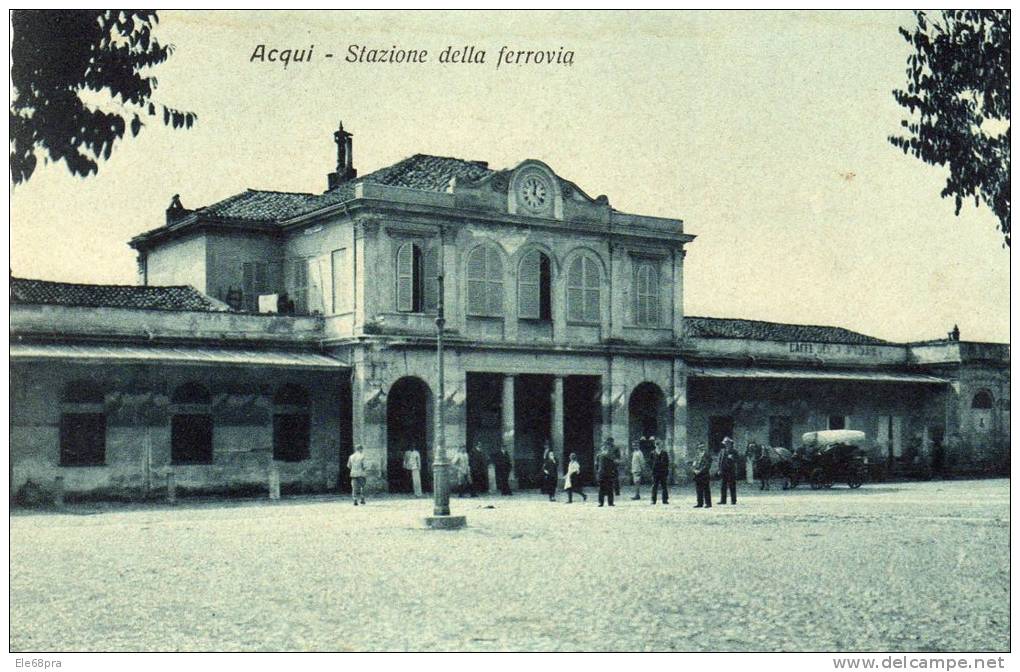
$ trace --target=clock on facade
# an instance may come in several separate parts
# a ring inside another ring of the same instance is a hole
[[[546,179],[539,175],[527,175],[518,183],[518,193],[523,204],[528,208],[534,211],[544,210],[549,203],[551,190],[549,185]]]

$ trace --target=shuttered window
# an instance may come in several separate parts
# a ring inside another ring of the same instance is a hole
[[[535,250],[523,255],[520,265],[518,280],[518,313],[520,318],[531,319],[538,319],[540,315],[540,271],[541,253]]]
[[[658,274],[654,264],[646,261],[637,266],[635,277],[635,324],[642,326],[657,326],[659,322],[659,289]]]
[[[419,312],[436,310],[438,299],[437,293],[438,257],[438,248],[432,247],[423,253],[421,246],[416,243],[406,242],[398,249],[396,263],[396,276],[397,280],[396,293],[397,310],[401,312]]]
[[[524,255],[521,259],[518,276],[518,314],[520,319],[532,319],[551,320],[551,266],[548,256],[537,250],[532,250]]]
[[[585,255],[576,258],[569,267],[567,278],[567,300],[568,320],[575,322],[596,323],[600,322],[600,298],[601,276],[597,260]]]
[[[295,259],[290,262],[290,280],[289,287],[290,299],[293,303],[295,313],[300,314],[306,314],[309,312],[308,295],[308,270],[309,260],[305,259]]]
[[[467,268],[468,314],[479,316],[503,316],[503,273],[502,262],[498,252],[494,247],[484,246],[476,248],[469,256]]]
[[[425,252],[423,264],[423,276],[422,283],[424,287],[424,311],[436,311],[438,303],[438,282],[437,278],[439,273],[439,252],[438,247],[433,247]]]
[[[259,296],[278,292],[280,270],[279,263],[267,262],[243,262],[242,267],[242,277],[243,309],[250,312],[259,312]]]
[[[331,257],[332,297],[332,313],[340,313],[350,310],[351,304],[351,295],[349,279],[349,272],[346,247],[332,252]]]
[[[410,312],[414,311],[415,268],[417,260],[420,256],[420,248],[412,243],[405,243],[398,249],[396,266],[397,286],[396,290],[397,310],[403,312]]]

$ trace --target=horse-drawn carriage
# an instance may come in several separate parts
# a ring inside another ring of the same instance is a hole
[[[761,446],[748,447],[752,452],[755,473],[761,481],[761,489],[769,489],[772,478],[782,478],[783,489],[795,488],[801,483],[809,483],[813,489],[830,488],[837,482],[846,482],[851,489],[859,488],[867,478],[867,459],[864,449],[866,438],[865,432],[850,430],[824,430],[805,433],[802,437],[802,444],[799,450],[792,452],[784,448]]]

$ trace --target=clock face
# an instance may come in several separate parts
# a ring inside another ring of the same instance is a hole
[[[533,210],[540,210],[544,208],[549,201],[550,192],[549,185],[543,177],[535,175],[529,175],[522,179],[518,188],[521,199],[526,207]]]

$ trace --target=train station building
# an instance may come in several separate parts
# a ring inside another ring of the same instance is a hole
[[[85,285],[11,278],[11,490],[59,480],[68,492],[107,497],[158,493],[171,473],[181,489],[208,493],[264,490],[268,472],[277,473],[285,492],[324,492],[347,486],[344,466],[353,446],[361,443],[376,472],[369,484],[377,490],[402,491],[410,488],[402,453],[413,446],[432,458],[437,413],[443,413],[447,446],[475,445],[487,454],[507,446],[519,488],[536,485],[543,446],[578,455],[590,479],[596,447],[608,437],[627,451],[642,436],[657,436],[679,461],[728,434],[742,447],[751,441],[793,448],[802,432],[838,427],[865,430],[873,455],[894,469],[943,449],[973,470],[995,470],[1009,464],[1009,345],[961,340],[958,333],[917,343],[892,343],[840,328],[684,315],[683,266],[698,244],[680,219],[622,213],[536,159],[498,170],[482,162],[419,154],[360,178],[354,168],[352,135],[336,131],[337,165],[321,194],[250,190],[193,210],[175,196],[160,225],[130,240],[139,257],[137,286]],[[445,396],[437,400],[436,327],[440,272],[446,321]]]

